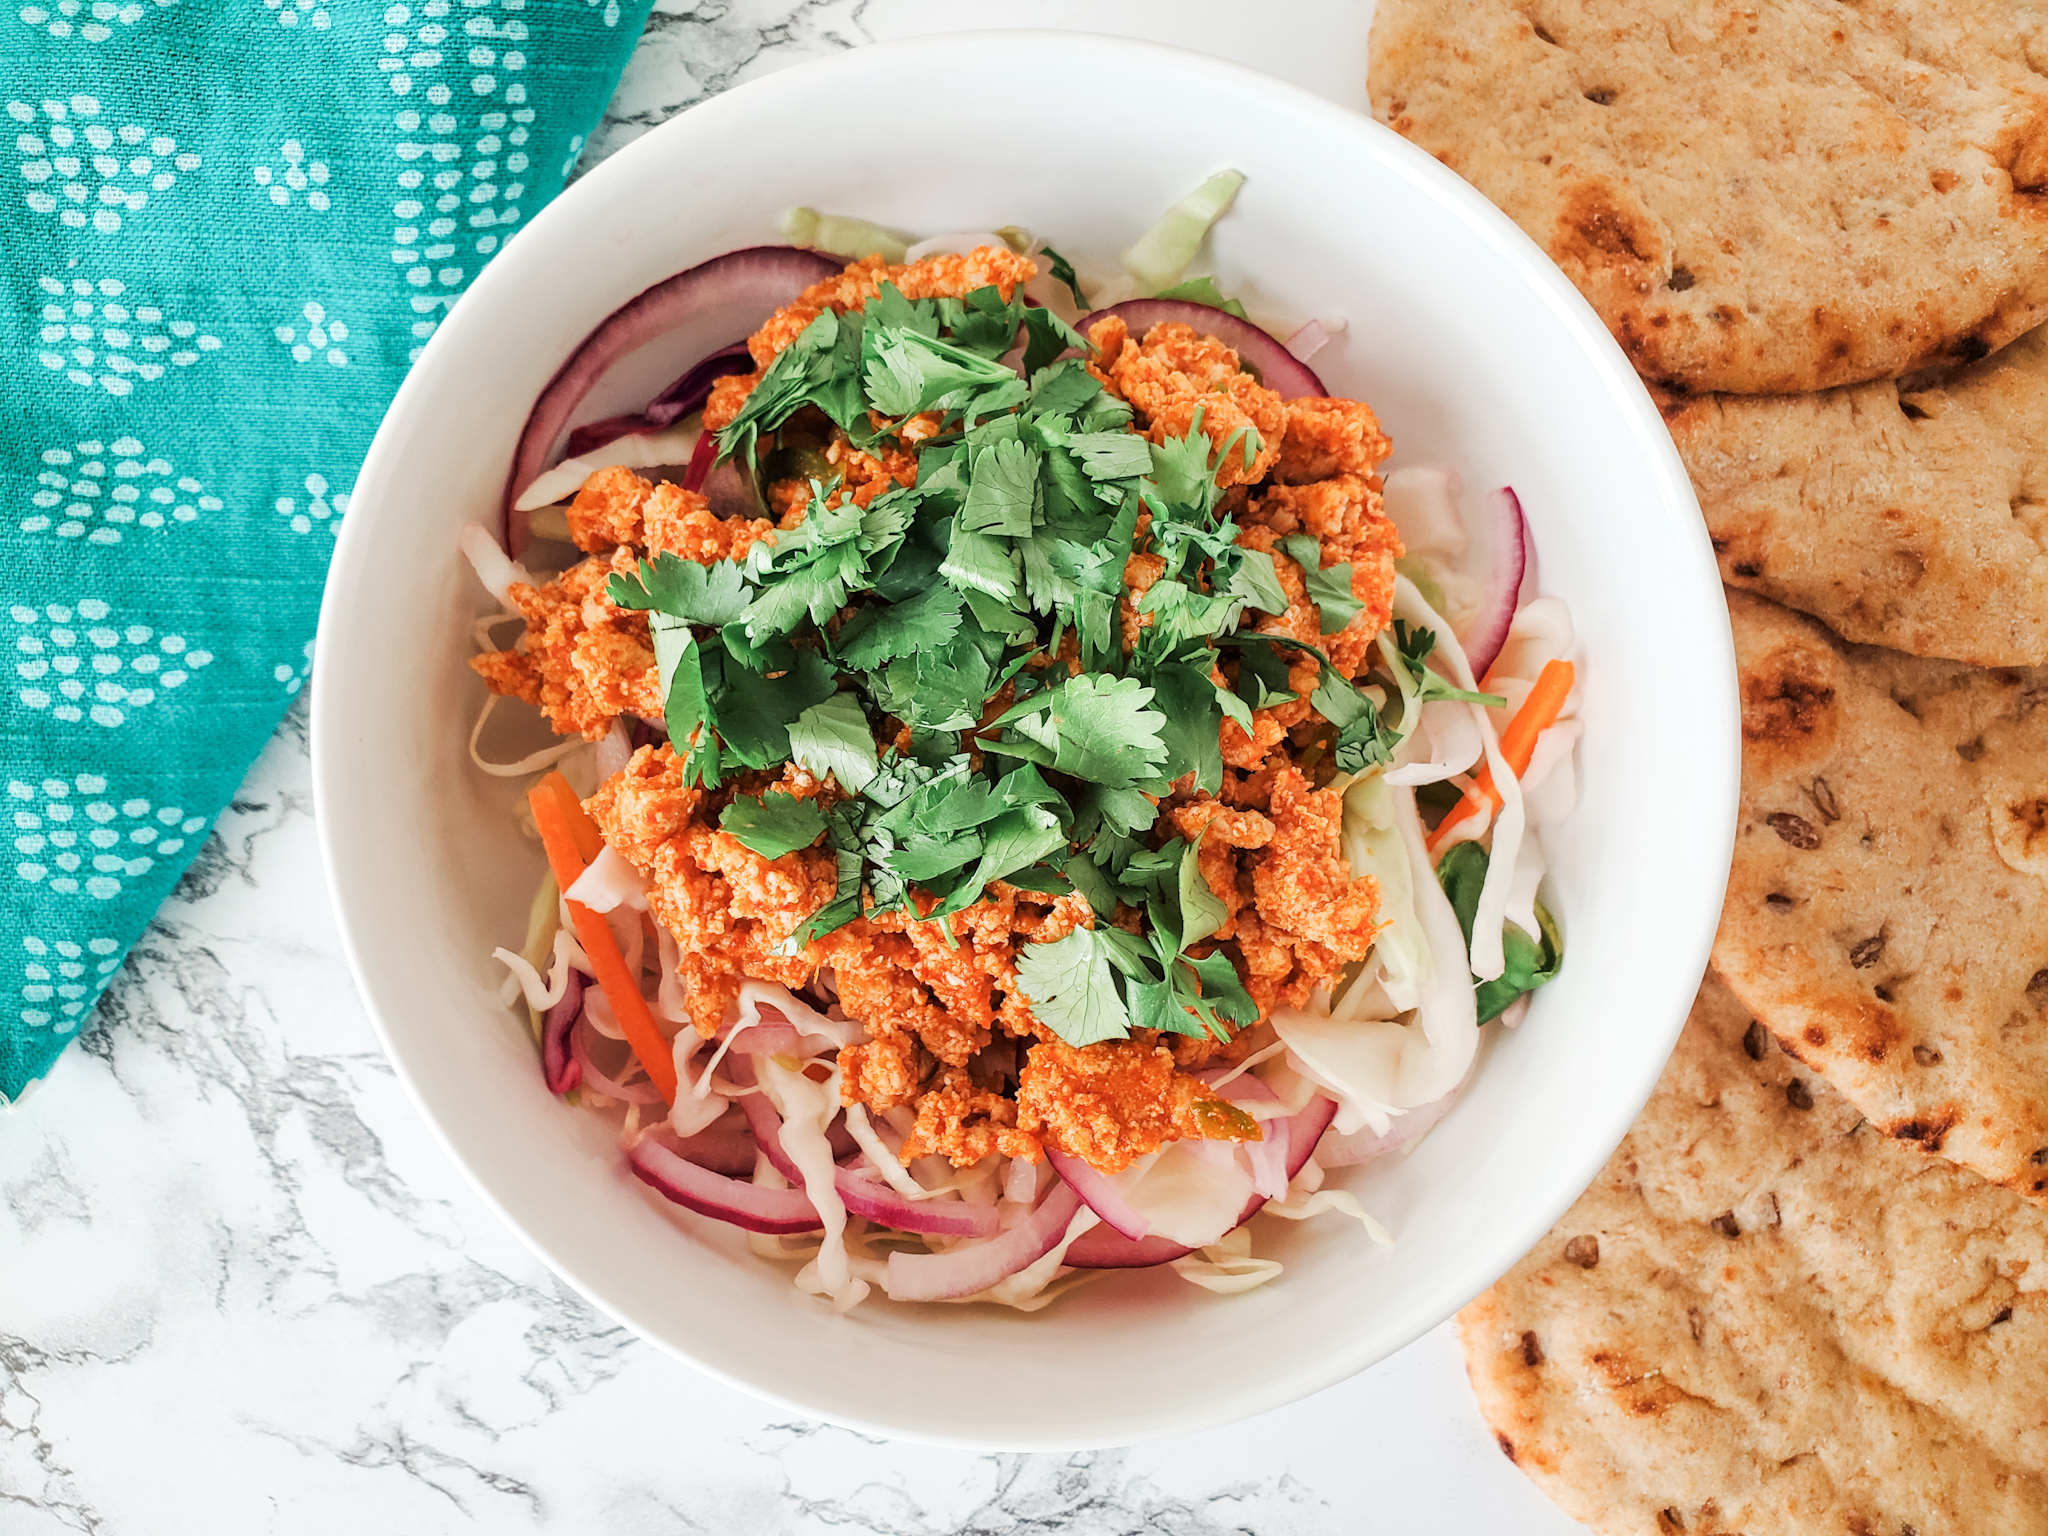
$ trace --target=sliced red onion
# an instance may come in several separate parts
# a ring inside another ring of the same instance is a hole
[[[646,422],[658,429],[704,408],[715,385],[721,378],[752,372],[755,365],[745,341],[741,340],[707,356],[694,365],[652,400],[643,414]]]
[[[1056,1185],[1039,1205],[1006,1230],[991,1238],[964,1244],[943,1253],[891,1253],[887,1263],[882,1284],[890,1298],[901,1301],[943,1301],[976,1294],[1030,1265],[1059,1245],[1083,1202],[1070,1185]]]
[[[691,1162],[651,1135],[638,1141],[627,1153],[627,1162],[636,1175],[668,1199],[694,1211],[752,1231],[785,1235],[816,1231],[821,1225],[815,1208],[801,1188],[772,1189],[736,1179]]]
[[[1369,1163],[1414,1143],[1440,1119],[1455,1097],[1454,1093],[1394,1117],[1387,1134],[1376,1134],[1368,1124],[1347,1135],[1328,1132],[1317,1147],[1316,1158],[1326,1169]]]
[[[1108,1228],[1131,1240],[1143,1239],[1149,1231],[1149,1221],[1125,1200],[1112,1177],[1094,1168],[1083,1159],[1047,1146],[1044,1151],[1051,1166]]]
[[[1306,1165],[1322,1137],[1336,1116],[1339,1106],[1333,1098],[1318,1094],[1299,1112],[1287,1120],[1289,1147],[1286,1166],[1289,1181],[1299,1174]]]
[[[569,1033],[569,1043],[573,1061],[580,1070],[582,1086],[612,1098],[631,1103],[650,1104],[661,1102],[661,1093],[650,1080],[628,1086],[620,1083],[595,1065],[590,1055],[589,1036],[595,1031],[586,1013],[577,1018]]]
[[[675,1141],[675,1150],[686,1160],[717,1173],[737,1178],[749,1178],[756,1166],[757,1144],[744,1116],[729,1112],[704,1131]]]
[[[566,458],[577,458],[595,451],[622,438],[644,434],[657,425],[641,414],[627,414],[581,425],[572,429],[565,445]]]
[[[581,1066],[571,1053],[570,1035],[582,1012],[584,992],[588,983],[584,975],[572,967],[568,970],[564,993],[560,1000],[549,1008],[543,1019],[541,1048],[544,1078],[549,1091],[556,1094],[565,1094],[578,1086],[582,1079]]]
[[[507,543],[515,554],[524,541],[523,520],[510,518],[513,501],[544,467],[575,410],[614,366],[631,353],[689,322],[706,328],[706,341],[722,350],[734,335],[748,335],[777,309],[794,300],[804,288],[841,270],[845,264],[820,252],[784,247],[751,247],[711,259],[647,289],[608,316],[570,356],[536,400],[516,449],[506,489]]]
[[[1265,387],[1274,390],[1283,398],[1322,397],[1328,393],[1319,377],[1280,342],[1259,327],[1219,309],[1185,300],[1135,299],[1096,311],[1079,320],[1076,328],[1085,334],[1094,323],[1113,314],[1123,319],[1133,335],[1140,338],[1155,325],[1177,321],[1191,325],[1198,332],[1213,336],[1234,350]]]
[[[1488,495],[1485,504],[1491,530],[1492,563],[1485,581],[1477,615],[1460,638],[1475,678],[1482,680],[1506,641],[1518,603],[1529,550],[1527,525],[1518,497],[1512,488],[1504,487]]]
[[[849,1212],[902,1231],[960,1237],[987,1237],[997,1232],[997,1212],[993,1206],[973,1206],[961,1201],[942,1200],[914,1201],[871,1175],[842,1166],[835,1174],[834,1186]],[[752,1129],[755,1143],[773,1166],[794,1184],[801,1184],[801,1173],[781,1143],[782,1119],[764,1094],[749,1094],[738,1101]]]
[[[999,1228],[997,1206],[949,1199],[912,1200],[879,1179],[844,1167],[835,1175],[835,1186],[849,1212],[899,1231],[963,1238],[986,1238],[995,1236]]]
[[[1283,1198],[1290,1175],[1287,1164],[1290,1148],[1289,1123],[1285,1118],[1273,1117],[1258,1120],[1263,1134],[1261,1141],[1238,1143],[1249,1159],[1255,1193],[1266,1199]],[[1269,1086],[1247,1071],[1232,1078],[1217,1090],[1226,1100],[1251,1112],[1254,1105],[1278,1105],[1282,1102]],[[1206,1081],[1221,1076],[1230,1069],[1224,1068],[1193,1074]]]
[[[1153,1267],[1187,1255],[1192,1249],[1168,1239],[1152,1236],[1136,1240],[1125,1237],[1105,1225],[1098,1225],[1081,1234],[1067,1250],[1064,1262],[1076,1268],[1105,1269]],[[1264,1202],[1260,1199],[1246,1211],[1245,1220]]]
[[[1193,1248],[1154,1236],[1133,1240],[1102,1225],[1083,1233],[1067,1250],[1064,1262],[1077,1268],[1141,1268],[1163,1264],[1193,1252]],[[1334,1100],[1318,1095],[1301,1111],[1283,1121],[1265,1123],[1284,1132],[1287,1148],[1284,1164],[1288,1182],[1303,1168],[1338,1108]],[[1245,1206],[1231,1230],[1251,1219],[1265,1202],[1266,1196],[1255,1193]]]
[[[717,435],[706,430],[700,435],[694,448],[681,485],[685,491],[703,491],[713,470],[717,447]]]

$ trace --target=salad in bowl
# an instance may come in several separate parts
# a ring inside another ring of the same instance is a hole
[[[793,245],[737,249],[645,291],[595,330],[538,399],[514,456],[503,530],[468,524],[460,546],[502,611],[481,621],[473,667],[491,694],[470,741],[478,766],[522,785],[504,835],[535,837],[547,856],[526,932],[496,950],[549,1090],[613,1123],[632,1173],[668,1200],[746,1230],[757,1252],[842,1311],[867,1299],[991,1302],[1031,1311],[1102,1271],[1165,1266],[1215,1292],[1251,1290],[1282,1272],[1253,1249],[1252,1216],[1349,1215],[1377,1242],[1392,1237],[1324,1173],[1412,1148],[1466,1085],[1485,1026],[1509,1027],[1564,963],[1561,927],[1543,902],[1544,834],[1572,812],[1578,693],[1571,614],[1536,588],[1529,534],[1513,490],[1494,490],[1468,529],[1451,466],[1384,469],[1394,449],[1370,403],[1331,395],[1311,365],[1336,320],[1265,328],[1187,266],[1243,178],[1212,177],[1132,246],[1109,292],[1022,229],[907,240],[856,220],[792,214]],[[579,420],[621,359],[712,309],[747,322],[627,414]],[[485,751],[499,701],[534,710],[562,741],[504,761]]]

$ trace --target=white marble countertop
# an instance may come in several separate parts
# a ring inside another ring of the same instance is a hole
[[[787,1417],[694,1373],[613,1325],[559,1283],[502,1226],[447,1159],[393,1077],[355,996],[320,877],[302,710],[288,719],[73,1052],[0,1127],[0,1536],[471,1531],[838,1533],[842,1536],[976,1536],[1498,1531],[1557,1536],[1576,1531],[1499,1454],[1472,1407],[1447,1328],[1339,1388],[1227,1431],[1122,1450],[1063,1456],[970,1454],[881,1441]],[[717,89],[833,48],[962,26],[1087,26],[1208,48],[1362,106],[1367,7],[1350,0],[1015,0],[1003,6],[959,0],[672,0],[658,9],[591,151],[602,154]]]

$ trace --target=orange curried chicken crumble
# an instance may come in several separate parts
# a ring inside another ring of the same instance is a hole
[[[673,743],[641,746],[585,803],[612,848],[645,876],[652,915],[678,943],[690,1025],[708,1038],[731,1019],[743,980],[758,977],[839,1005],[867,1034],[839,1054],[843,1101],[914,1116],[901,1156],[940,1155],[963,1167],[993,1152],[1035,1160],[1049,1146],[1113,1172],[1178,1137],[1255,1138],[1256,1126],[1191,1073],[1244,1057],[1252,1029],[1226,1040],[1137,1029],[1127,1038],[1074,1047],[1040,1021],[1018,983],[1022,950],[1104,924],[1136,933],[1146,914],[1127,906],[1097,912],[1079,890],[1055,894],[997,880],[965,910],[933,919],[936,898],[913,894],[916,913],[872,911],[790,952],[792,935],[834,897],[840,874],[827,840],[767,858],[719,827],[733,797],[775,790],[829,809],[846,791],[798,765],[733,774],[713,789],[693,784]],[[1199,875],[1223,909],[1223,921],[1188,953],[1226,956],[1264,1020],[1275,1008],[1302,1006],[1372,947],[1379,901],[1374,880],[1354,877],[1340,850],[1341,795],[1329,785],[1331,725],[1312,707],[1318,649],[1345,678],[1357,676],[1391,612],[1399,538],[1381,509],[1377,469],[1390,447],[1369,407],[1343,399],[1284,399],[1242,369],[1233,350],[1183,324],[1162,324],[1137,337],[1114,315],[1092,327],[1089,371],[1132,410],[1131,430],[1159,443],[1198,431],[1224,452],[1214,472],[1241,547],[1271,554],[1286,609],[1245,614],[1245,629],[1288,639],[1290,698],[1220,725],[1221,787],[1204,792],[1186,775],[1152,802],[1151,846],[1177,836],[1199,845]],[[921,444],[941,433],[941,412],[919,414],[863,448],[813,407],[785,427],[781,464],[796,458],[805,473],[762,478],[766,516],[716,515],[704,496],[618,468],[592,474],[566,511],[570,535],[586,557],[554,579],[510,589],[527,631],[516,647],[473,660],[489,689],[533,703],[561,734],[600,739],[621,717],[660,724],[664,702],[648,615],[614,604],[607,582],[661,551],[708,567],[785,538],[813,515],[814,480],[834,508],[917,482]],[[907,298],[959,299],[992,286],[1005,301],[1036,272],[1030,259],[993,248],[901,266],[859,260],[776,314],[748,341],[756,371],[718,382],[704,416],[709,430],[732,423],[777,356],[821,313],[864,309],[890,282]],[[1320,543],[1323,568],[1349,564],[1356,614],[1328,635],[1302,566],[1280,543],[1304,532]],[[1126,654],[1154,620],[1143,601],[1164,563],[1141,548],[1125,563],[1119,629]],[[1062,651],[1033,663],[1077,670],[1070,635]],[[1240,663],[1226,651],[1213,680],[1233,683]],[[884,745],[909,735],[892,718],[875,732]],[[960,732],[961,752],[981,752],[975,731]]]

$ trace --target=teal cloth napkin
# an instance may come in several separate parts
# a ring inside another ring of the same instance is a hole
[[[650,0],[8,0],[0,19],[0,91],[9,156],[0,166],[0,543],[0,776],[11,841],[0,880],[0,1092],[14,1098],[54,1062],[188,863],[306,676],[323,577],[356,469],[405,370],[479,268],[563,184],[640,32]]]

